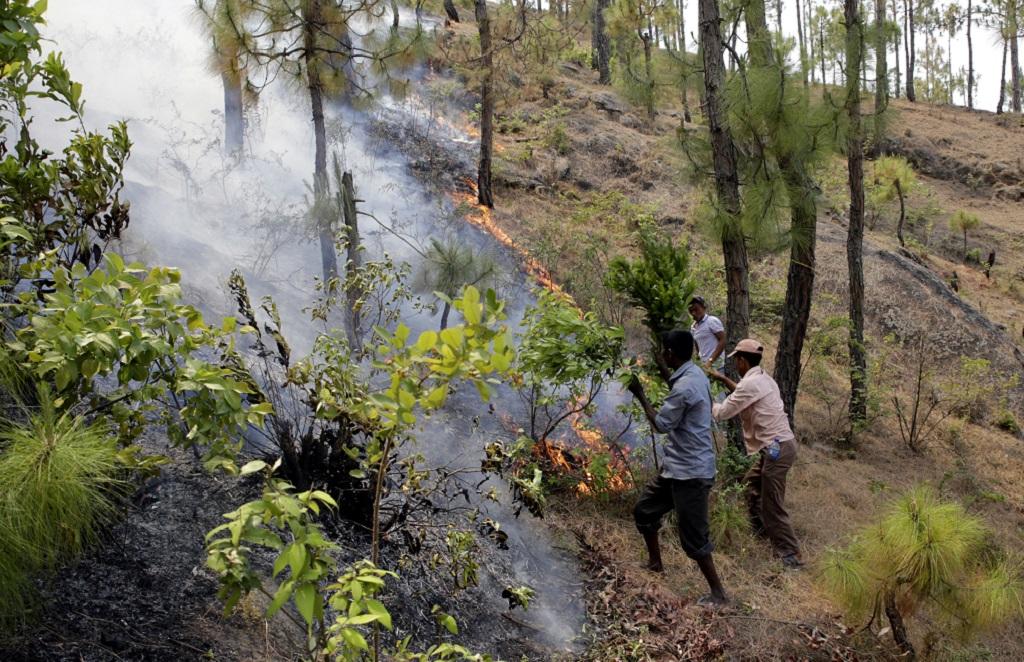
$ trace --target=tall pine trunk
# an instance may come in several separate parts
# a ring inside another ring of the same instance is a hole
[[[995,114],[1003,114],[1006,98],[1006,71],[1008,48],[1008,39],[1004,39],[1003,43],[1001,73],[999,96]]]
[[[898,32],[894,37],[893,46],[894,44],[895,85],[893,88],[893,96],[899,98],[902,88],[902,81],[900,59],[900,35]],[[891,0],[891,5],[893,20],[894,24],[898,26],[899,22],[898,10],[896,0]]]
[[[1022,108],[1021,72],[1019,54],[1019,29],[1017,13],[1017,0],[1010,0],[1008,4],[1008,15],[1010,63],[1011,76],[1012,108],[1013,112],[1020,113]]]
[[[875,48],[875,91],[874,132],[873,141],[875,153],[880,149],[885,131],[884,111],[888,104],[889,98],[887,52],[887,40],[885,35],[886,13],[885,0],[875,0],[875,17],[876,21]]]
[[[492,186],[493,120],[495,103],[493,87],[493,57],[489,15],[486,0],[475,0],[475,15],[477,20],[481,53],[481,65],[483,73],[481,81],[480,156],[478,166],[478,200],[479,204],[494,208]]]
[[[726,273],[727,299],[727,350],[748,334],[750,321],[749,308],[749,282],[748,261],[744,237],[738,221],[741,209],[736,151],[731,132],[726,121],[725,92],[725,69],[719,11],[717,0],[698,0],[700,47],[703,63],[705,115],[711,143],[716,195],[719,212],[727,218],[721,239]],[[734,362],[728,361],[728,370],[735,375]]]
[[[594,29],[596,41],[597,67],[599,74],[598,83],[604,85],[609,85],[611,81],[610,65],[611,49],[610,39],[607,31],[604,13],[609,5],[609,0],[594,0],[595,4]]]
[[[460,18],[456,6],[455,8],[454,0],[443,0],[443,5],[447,16],[449,20],[456,23],[460,22]]]
[[[864,285],[863,262],[864,206],[863,144],[860,91],[859,81],[853,76],[847,75],[845,109],[849,119],[848,152],[848,179],[850,194],[847,247],[847,259],[849,275],[849,316],[850,320],[849,341],[851,391],[849,410],[851,429],[850,442],[857,426],[867,418],[867,373],[866,350],[864,343]],[[863,24],[858,0],[844,0],[844,15],[847,28],[846,37],[846,62],[848,71],[859,71],[863,50]]]
[[[968,0],[967,11],[967,21],[966,28],[967,32],[968,56],[967,100],[968,108],[973,110],[974,106],[973,96],[974,80],[973,51],[972,31],[973,17],[973,0]]]
[[[774,375],[791,424],[794,420],[800,373],[801,356],[811,308],[814,278],[816,234],[816,186],[800,161],[785,157],[778,164],[784,178],[791,207],[791,253],[779,343],[777,349]],[[776,60],[767,26],[764,0],[751,0],[747,3],[746,24],[750,62],[752,67],[771,72],[781,78],[784,74]]]
[[[905,59],[907,68],[906,93],[907,99],[912,102],[916,102],[915,85],[914,79],[915,75],[916,54],[915,51],[915,21],[913,0],[905,0],[905,17],[904,21],[905,31],[905,46],[906,50]]]
[[[819,37],[819,53],[821,70],[822,82],[823,88],[827,82],[826,75],[825,50],[824,39],[824,30],[823,21],[819,21],[818,27]]]
[[[326,134],[323,101],[323,88],[320,76],[318,59],[316,53],[316,32],[322,28],[321,0],[305,0],[302,6],[304,62],[306,68],[307,84],[310,99],[315,142],[314,197],[317,201],[322,201],[327,194]],[[323,278],[325,282],[338,276],[338,265],[331,219],[328,214],[320,213],[316,220],[321,254]]]
[[[803,86],[808,87],[807,52],[805,42],[803,18],[802,5],[802,0],[796,0],[797,22],[798,42],[800,61],[800,68]]]
[[[652,39],[654,39],[653,34],[650,30],[646,33],[642,33],[640,36],[643,46],[644,59],[645,93],[645,102],[646,110],[649,122],[653,125],[655,118],[655,84],[653,70]]]
[[[244,143],[244,120],[242,90],[242,78],[239,74],[229,71],[221,71],[224,94],[225,141],[225,149],[230,154],[240,153]]]

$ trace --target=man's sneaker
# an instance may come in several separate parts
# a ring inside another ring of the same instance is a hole
[[[802,569],[806,564],[795,554],[785,556],[781,559],[784,567],[788,569],[797,570]]]

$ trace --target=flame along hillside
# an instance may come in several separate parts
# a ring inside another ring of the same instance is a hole
[[[468,192],[451,194],[456,206],[465,208],[469,211],[463,216],[467,222],[485,232],[513,254],[526,274],[532,278],[542,287],[562,297],[582,314],[581,310],[570,295],[554,281],[546,268],[493,220],[491,209],[477,203],[477,190],[475,181],[465,178],[464,183]],[[634,484],[628,456],[629,451],[614,441],[609,442],[601,432],[588,426],[584,412],[586,403],[578,401],[566,404],[566,419],[576,438],[589,452],[609,455],[607,484],[602,489],[618,492],[630,489]],[[573,439],[564,438],[559,440],[545,440],[534,447],[534,452],[543,458],[554,471],[570,475],[583,475],[573,490],[580,494],[589,494],[592,490],[591,484],[594,479],[585,459],[572,451]],[[505,420],[506,426],[511,431],[516,431],[510,420]]]

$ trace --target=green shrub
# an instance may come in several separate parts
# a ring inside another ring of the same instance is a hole
[[[1021,434],[1021,427],[1012,411],[1008,409],[1002,409],[997,415],[995,421],[996,427],[1012,434],[1017,435]]]
[[[591,49],[580,45],[574,42],[572,46],[562,51],[560,58],[564,61],[571,62],[583,67],[590,68],[592,54]]]
[[[46,393],[41,396],[42,407],[24,423],[6,422],[0,434],[0,536],[0,626],[9,626],[30,611],[35,598],[32,579],[55,569],[96,541],[102,528],[112,520],[128,485],[124,480],[125,458],[116,438],[105,423],[87,424],[82,418],[57,412]]]
[[[750,531],[750,522],[743,496],[744,488],[743,484],[734,484],[718,491],[710,510],[710,524],[711,536],[716,548],[723,550],[738,550]]]
[[[545,146],[559,154],[564,156],[571,151],[571,141],[563,121],[551,121],[548,126],[545,134],[543,138],[543,142]]]

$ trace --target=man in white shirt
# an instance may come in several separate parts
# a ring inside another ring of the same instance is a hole
[[[763,350],[761,343],[753,339],[742,339],[729,356],[735,358],[736,366],[741,378],[738,384],[716,370],[709,372],[709,377],[722,383],[731,393],[725,401],[713,405],[713,417],[717,422],[739,416],[748,455],[758,455],[757,459],[745,476],[746,494],[751,521],[756,532],[768,538],[785,566],[789,568],[803,567],[799,544],[793,530],[785,504],[786,477],[797,457],[796,442],[787,417],[777,384],[760,366]]]
[[[705,299],[699,295],[693,297],[689,303],[688,310],[694,321],[691,326],[691,333],[697,346],[698,354],[703,365],[710,367],[721,368],[723,362],[719,362],[726,345],[726,335],[723,323],[718,317],[708,314]]]

